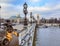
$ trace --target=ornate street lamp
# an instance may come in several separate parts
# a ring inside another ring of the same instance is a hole
[[[30,12],[30,19],[31,19],[30,23],[32,24],[32,12]]]
[[[37,27],[38,27],[40,23],[39,14],[37,14]]]
[[[27,9],[28,5],[27,7],[26,1],[23,6],[23,8],[24,6],[23,11],[25,15],[24,22],[24,26],[28,25],[27,21],[27,17],[26,16],[28,12]]]
[[[0,14],[0,29],[1,27],[1,12]],[[1,10],[1,5],[0,8]]]

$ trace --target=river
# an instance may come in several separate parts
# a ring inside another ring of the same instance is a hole
[[[39,28],[37,31],[37,35],[36,46],[60,46],[60,28],[58,27],[50,27],[46,28]]]

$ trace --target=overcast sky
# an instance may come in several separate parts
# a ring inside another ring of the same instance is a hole
[[[59,18],[60,16],[60,0],[0,0],[0,4],[2,8],[0,10],[1,15],[0,13],[1,17],[5,18],[9,18],[11,16],[15,16],[19,14],[24,17],[23,10],[23,4],[26,2],[28,5],[28,12],[27,16],[29,16],[30,12],[33,12],[33,16],[37,17],[35,16],[38,16],[35,14],[39,14],[41,16],[39,17],[47,18],[54,17],[55,18]]]

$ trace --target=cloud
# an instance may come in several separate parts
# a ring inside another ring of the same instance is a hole
[[[30,6],[32,7],[28,7],[28,14],[29,16],[30,12],[33,12],[33,15],[36,16],[36,14],[40,14],[40,16],[45,17],[50,17],[54,16],[54,17],[58,15],[59,17],[60,13],[59,15],[60,11],[59,8],[60,10],[60,5],[55,6],[57,7],[49,7],[47,6],[35,7]],[[0,2],[1,7],[2,5],[1,13],[2,17],[6,18],[12,16],[12,15],[16,15],[20,13],[21,16],[24,15],[23,12],[23,6],[17,5],[18,6],[15,5],[4,3],[1,4]]]
[[[0,0],[0,3],[4,3],[11,2],[13,0]]]
[[[41,17],[48,18],[52,18],[50,17],[56,18],[60,18],[60,4],[52,5],[54,4],[50,5],[51,6],[48,5],[47,5],[36,7],[29,7],[29,11],[32,12],[33,12],[34,16],[36,16],[36,14],[40,14]],[[53,5],[53,8],[52,6]]]
[[[10,3],[15,1],[17,0],[0,0],[0,3]]]
[[[37,12],[40,11],[38,12],[42,11],[46,11],[51,9],[47,7],[30,7],[27,9],[31,12],[35,12],[35,11]]]
[[[40,1],[42,0],[30,0],[30,2],[34,2],[35,3]]]
[[[52,3],[52,5],[50,1],[50,3],[45,3],[45,5],[39,6],[35,5],[37,6],[32,6],[34,2],[35,4],[37,2],[39,4],[40,4],[39,1],[42,1],[40,0],[30,0],[32,4],[31,3],[31,7],[28,3],[29,7],[28,8],[28,18],[30,14],[30,12],[33,12],[33,15],[36,16],[36,14],[40,14],[41,17],[49,18],[52,17],[58,17],[56,18],[60,17],[60,3],[54,4],[56,3]],[[3,0],[5,1],[1,0],[0,1],[1,3],[0,4],[2,7],[0,13],[1,11],[1,17],[6,18],[10,18],[8,17],[13,16],[19,14],[22,16],[24,16],[23,11],[23,6],[19,4],[15,5],[11,3],[8,2],[13,2],[15,0]]]
[[[5,18],[9,18],[11,16],[19,14],[20,10],[18,6],[6,3],[0,3],[0,4],[2,8],[0,9],[1,17]],[[17,7],[18,7],[18,8],[17,9]]]

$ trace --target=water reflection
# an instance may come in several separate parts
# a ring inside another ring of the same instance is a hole
[[[60,29],[57,27],[50,27],[48,28],[42,28],[38,29],[37,33],[37,37],[36,46],[60,46]]]

